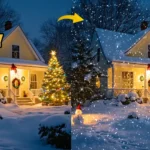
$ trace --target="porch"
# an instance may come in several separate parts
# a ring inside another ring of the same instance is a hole
[[[108,84],[106,96],[109,98],[115,97],[122,93],[125,94],[127,94],[132,91],[137,93],[139,94],[140,92],[141,97],[147,98],[150,99],[150,70],[149,70],[147,65],[132,64],[126,63],[113,63],[112,68],[109,68],[108,71],[107,86]]]
[[[44,77],[45,68],[33,67],[27,67],[19,66],[18,64],[17,68],[17,72],[16,72],[9,67],[11,66],[4,66],[6,67],[0,66],[0,90],[3,96],[7,98],[8,100],[12,99],[11,100],[19,105],[22,105],[27,104],[31,105],[35,104],[38,98],[39,98],[39,94],[41,93],[42,81]],[[21,83],[13,83],[14,79],[16,79]],[[15,84],[17,85],[14,85]],[[19,87],[16,87],[17,86]]]

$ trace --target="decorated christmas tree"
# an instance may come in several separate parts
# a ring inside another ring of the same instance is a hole
[[[42,102],[56,104],[56,105],[63,104],[69,101],[70,100],[69,93],[69,84],[67,83],[66,76],[62,67],[59,63],[56,56],[56,52],[54,51],[52,51],[51,54],[51,59],[49,61],[48,65],[48,69],[45,73],[43,82],[42,87],[43,89],[43,93],[41,95]]]

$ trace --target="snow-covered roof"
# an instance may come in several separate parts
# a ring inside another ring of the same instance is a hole
[[[15,29],[20,28],[22,31],[24,35],[28,41],[35,53],[42,62],[46,62],[45,61],[35,46],[32,42],[32,41],[27,38],[24,33],[21,27],[19,26],[15,26],[10,29],[3,32],[4,34],[3,42],[14,30],[15,32]]]
[[[3,42],[15,29],[19,26],[15,26],[10,29],[3,32],[4,34]]]
[[[0,64],[9,65],[13,64],[14,62],[15,65],[30,66],[44,67],[48,67],[47,66],[44,62],[40,61],[26,60],[11,58],[6,58],[0,57]]]
[[[108,61],[128,62],[132,63],[136,63],[145,64],[150,63],[150,59],[148,58],[132,57],[128,56],[127,57],[125,53],[127,52],[150,31],[150,29],[149,28],[134,35],[130,34],[123,33],[106,30],[97,28],[96,30],[98,37],[98,39],[102,48],[104,54]]]

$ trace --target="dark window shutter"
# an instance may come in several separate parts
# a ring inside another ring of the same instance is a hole
[[[97,51],[97,62],[101,61],[100,60],[100,48],[98,48]]]

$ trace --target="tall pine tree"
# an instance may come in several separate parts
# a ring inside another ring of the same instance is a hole
[[[93,58],[92,54],[92,50],[88,44],[87,40],[78,36],[76,36],[72,45],[72,72],[71,77],[72,75],[71,86],[71,98],[72,106],[76,105],[76,104],[81,102],[84,103],[87,99],[91,99],[92,95],[93,97],[95,86],[95,80],[96,74],[94,65],[92,62]]]
[[[70,100],[69,93],[69,85],[66,80],[66,74],[64,72],[62,67],[59,63],[56,56],[56,52],[54,51],[52,51],[51,54],[51,59],[49,61],[48,65],[48,69],[45,73],[43,82],[42,86],[43,90],[43,92],[41,96],[42,101],[47,103],[51,103],[59,105],[64,104],[64,103],[69,101]]]

